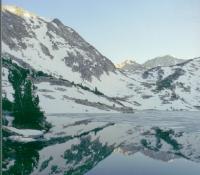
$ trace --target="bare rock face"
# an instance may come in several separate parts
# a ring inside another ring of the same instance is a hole
[[[36,57],[46,61],[50,63],[52,61],[58,63],[59,65],[63,63],[65,66],[70,68],[74,72],[80,73],[80,77],[84,80],[91,81],[93,76],[99,79],[102,74],[105,73],[109,74],[110,71],[115,71],[115,67],[111,61],[104,56],[88,43],[75,31],[71,28],[64,25],[60,20],[56,19],[49,21],[37,16],[30,13],[20,8],[11,6],[3,7],[2,14],[2,36],[3,46],[2,50],[4,53],[8,53],[14,56],[22,59],[30,64],[34,64]],[[52,72],[49,69],[48,72]]]

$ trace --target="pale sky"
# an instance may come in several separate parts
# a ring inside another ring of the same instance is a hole
[[[148,59],[158,56],[169,54],[179,58],[192,58],[200,56],[200,0],[3,0],[2,4],[15,5],[21,7],[38,15],[47,18],[59,18],[64,24],[73,28],[87,41],[100,51],[104,55],[116,63],[120,62],[125,59],[132,59],[140,63],[142,63]]]

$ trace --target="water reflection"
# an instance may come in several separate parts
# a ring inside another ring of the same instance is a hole
[[[3,171],[3,174],[8,175],[20,175],[22,174],[27,175],[31,173],[35,167],[37,167],[39,159],[38,147],[35,143],[31,143],[25,144],[14,143],[10,141],[3,141],[3,168],[5,169],[7,168],[8,170],[7,171]]]
[[[121,153],[115,152],[97,165],[97,166],[85,174],[90,175],[112,175],[110,174],[119,175],[179,175],[177,174],[184,175],[199,175],[200,171],[200,165],[194,162],[189,161],[185,159],[172,159],[171,161],[167,162],[160,161],[156,159],[153,159],[139,152],[135,153],[134,155],[130,155],[126,156],[125,155]]]
[[[80,144],[71,146],[71,149],[69,149],[64,152],[64,156],[63,156],[66,161],[66,165],[70,165],[69,170],[65,171],[65,173],[70,175],[73,174],[83,174],[90,170],[91,169],[99,162],[111,154],[114,148],[114,146],[108,146],[107,144],[103,145],[102,142],[101,144],[98,138],[93,141],[91,141],[91,136],[87,136],[87,137],[80,138]]]
[[[179,167],[183,166],[185,167],[195,174],[196,172],[200,173],[200,136],[198,133],[194,132],[187,133],[179,130],[160,127],[142,126],[137,123],[98,123],[91,121],[87,125],[79,123],[78,125],[71,124],[67,127],[66,134],[68,130],[75,133],[56,138],[54,137],[49,140],[45,140],[31,143],[16,143],[6,140],[6,136],[4,136],[3,147],[3,174],[62,174],[73,175],[89,173],[90,174],[106,174],[105,169],[110,169],[108,170],[119,175],[120,170],[116,171],[111,169],[115,167],[118,164],[126,175],[130,173],[124,169],[132,170],[131,167],[146,167],[153,168],[152,173],[166,172],[170,174],[169,167],[173,168],[177,161],[181,160],[177,165]],[[172,161],[173,159],[174,163],[168,164],[164,163]],[[186,163],[182,160],[188,161],[194,164]],[[162,163],[155,163],[154,161],[164,162]],[[66,127],[65,128],[61,128],[63,132]],[[127,167],[126,163],[131,166]],[[154,167],[157,171],[153,171]],[[138,168],[138,175],[140,171]]]

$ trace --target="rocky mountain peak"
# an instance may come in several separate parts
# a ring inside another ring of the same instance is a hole
[[[130,59],[126,59],[126,60],[119,64],[116,64],[116,68],[126,71],[133,71],[142,70],[143,68],[144,67],[135,61]]]
[[[120,69],[127,65],[137,64],[139,64],[134,61],[135,60],[128,59],[127,59],[122,62],[115,65],[117,69],[118,68]]]
[[[53,19],[52,22],[53,22],[59,26],[63,25],[63,23],[57,18]]]

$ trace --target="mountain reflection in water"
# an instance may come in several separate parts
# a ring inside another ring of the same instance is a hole
[[[44,136],[44,140],[30,143],[15,143],[6,139],[6,135],[4,135],[3,146],[3,174],[65,174],[69,175],[86,174],[90,175],[123,174],[140,174],[156,174],[191,174],[193,175],[200,174],[200,133],[197,129],[200,123],[200,119],[197,117],[199,113],[182,113],[174,112],[172,117],[165,118],[170,113],[156,112],[134,114],[113,114],[83,115],[79,114],[51,115],[47,116],[48,120],[51,120],[55,122],[51,131]]]

